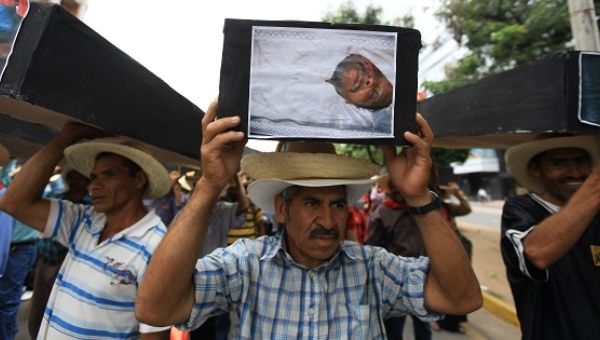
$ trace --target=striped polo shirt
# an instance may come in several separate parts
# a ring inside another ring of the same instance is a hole
[[[156,330],[137,321],[134,314],[134,306],[137,289],[153,252],[165,234],[166,228],[158,216],[152,210],[133,225],[98,244],[99,239],[106,222],[105,215],[94,211],[94,207],[75,204],[59,200],[51,200],[51,207],[44,235],[68,247],[69,251],[54,284],[37,339],[59,339],[74,338],[97,339],[138,339],[141,332],[151,332]]]

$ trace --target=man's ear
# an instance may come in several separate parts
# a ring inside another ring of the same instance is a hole
[[[139,189],[144,189],[149,185],[149,181],[147,175],[144,171],[138,171],[136,175],[135,176],[135,187]]]
[[[528,174],[536,178],[541,178],[542,176],[541,170],[536,162],[530,162],[528,166]]]
[[[274,199],[275,217],[276,222],[281,223],[281,224],[285,223],[285,202],[282,196],[281,195],[277,195]]]

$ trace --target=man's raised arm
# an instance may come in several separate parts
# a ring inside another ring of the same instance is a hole
[[[56,136],[46,145],[32,156],[22,167],[21,171],[17,174],[0,202],[0,209],[11,215],[25,224],[43,232],[46,224],[50,208],[50,202],[42,197],[43,192],[55,167],[61,159],[65,148],[83,138],[92,138],[104,136],[108,134],[90,126],[72,122],[68,122]]]
[[[221,191],[229,181],[237,172],[244,145],[244,133],[230,130],[241,122],[239,117],[231,117],[215,120],[217,103],[213,102],[207,111],[202,121],[202,135],[203,139],[201,148],[202,176],[197,183],[187,204],[171,224],[167,233],[154,253],[138,290],[135,308],[136,316],[141,322],[152,325],[163,326],[181,323],[189,319],[194,301],[193,274],[197,258],[203,243],[210,216]],[[174,277],[185,277],[180,280],[167,280]]]
[[[459,315],[471,312],[481,307],[482,303],[482,297],[478,281],[473,271],[466,253],[460,242],[444,217],[440,213],[438,209],[419,215],[414,215],[420,231],[430,262],[430,270],[426,280],[424,292],[425,306],[431,311]],[[405,131],[404,138],[414,146],[405,149],[397,156],[394,147],[388,146],[383,148],[386,163],[390,177],[410,207],[422,207],[431,203],[434,197],[427,187],[432,163],[430,151],[433,134],[427,122],[421,115],[417,113],[417,121],[420,135]]]

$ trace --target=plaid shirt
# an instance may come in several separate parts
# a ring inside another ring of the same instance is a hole
[[[197,261],[194,277],[195,291],[195,302],[188,322],[178,326],[184,329],[198,328],[209,317],[230,310],[234,310],[240,321],[239,326],[233,329],[233,339],[351,339],[363,339],[384,338],[383,319],[390,316],[411,313],[426,321],[438,319],[440,315],[427,312],[424,307],[423,289],[429,263],[428,257],[406,258],[396,256],[381,248],[359,245],[353,242],[344,242],[339,252],[327,262],[310,270],[296,263],[286,251],[281,238],[270,236],[253,240],[241,239],[229,247],[217,249],[211,254]]]

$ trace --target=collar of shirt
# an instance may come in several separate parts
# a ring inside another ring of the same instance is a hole
[[[162,221],[158,215],[153,210],[149,210],[145,216],[132,225],[124,229],[108,238],[108,242],[127,236],[129,238],[141,238],[150,230],[159,227],[162,223]],[[91,234],[99,234],[105,226],[106,220],[106,216],[103,214],[98,214],[98,218],[95,223],[93,223],[89,226]]]
[[[561,207],[545,200],[538,195],[534,193],[530,193],[530,198],[531,196],[533,200],[537,202],[550,212],[552,213],[556,213],[560,211]]]
[[[279,237],[278,237],[276,242],[269,245],[263,256],[260,257],[260,261],[267,259],[277,259],[288,265],[294,265],[301,268],[307,268],[304,266],[294,261],[290,254],[287,252],[285,240],[285,232]],[[363,255],[356,247],[356,243],[347,241],[343,241],[340,248],[332,258],[312,270],[326,269],[336,263],[339,263],[338,259],[340,256],[344,256],[353,261],[363,260]]]

